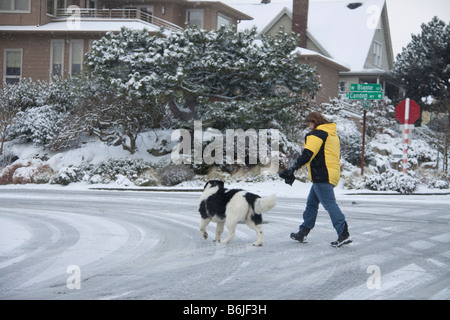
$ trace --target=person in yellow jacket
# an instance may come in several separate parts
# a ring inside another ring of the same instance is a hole
[[[330,216],[333,225],[339,238],[335,241],[331,242],[331,246],[338,247],[352,242],[345,217],[336,202],[334,192],[334,188],[338,185],[340,178],[340,140],[337,134],[336,124],[328,121],[323,115],[318,112],[312,112],[305,118],[311,131],[306,135],[304,148],[301,155],[298,157],[293,166],[281,172],[279,176],[284,179],[286,183],[291,185],[295,180],[294,172],[300,168],[306,165],[308,169],[309,178],[313,183],[308,196],[305,210],[303,213],[303,223],[301,224],[297,233],[291,233],[291,238],[300,242],[305,242],[307,236],[312,228],[314,227],[318,212],[319,202],[326,209]]]

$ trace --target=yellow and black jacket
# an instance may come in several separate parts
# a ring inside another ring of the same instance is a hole
[[[294,171],[306,165],[307,165],[310,180],[314,183],[330,183],[337,187],[340,177],[340,140],[337,134],[335,123],[329,123],[320,125],[306,135],[304,149],[301,155],[296,161],[293,167]]]

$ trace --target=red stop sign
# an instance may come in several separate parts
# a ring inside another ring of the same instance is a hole
[[[406,103],[406,99],[404,99],[397,105],[395,111],[395,115],[398,121],[402,124],[412,124],[418,120],[420,116],[420,107],[415,101],[410,99],[409,102],[409,119],[405,120]]]

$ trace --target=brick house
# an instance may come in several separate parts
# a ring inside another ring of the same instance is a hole
[[[93,41],[102,37],[109,31],[118,32],[123,27],[134,29],[146,29],[151,33],[157,33],[162,25],[167,31],[181,29],[187,24],[194,24],[206,30],[216,29],[221,25],[236,25],[239,21],[253,18],[227,5],[217,1],[167,0],[154,1],[122,0],[105,1],[101,0],[0,0],[0,72],[2,79],[1,83],[16,83],[25,77],[35,80],[51,81],[53,77],[72,75],[82,71],[84,54],[90,50]]]

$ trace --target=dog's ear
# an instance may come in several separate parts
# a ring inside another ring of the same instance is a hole
[[[207,187],[209,183],[210,184],[211,181],[208,181],[204,186],[203,190],[204,188],[204,191]]]
[[[219,190],[223,190],[224,188],[224,182],[219,180],[217,180],[216,183],[219,187]]]

